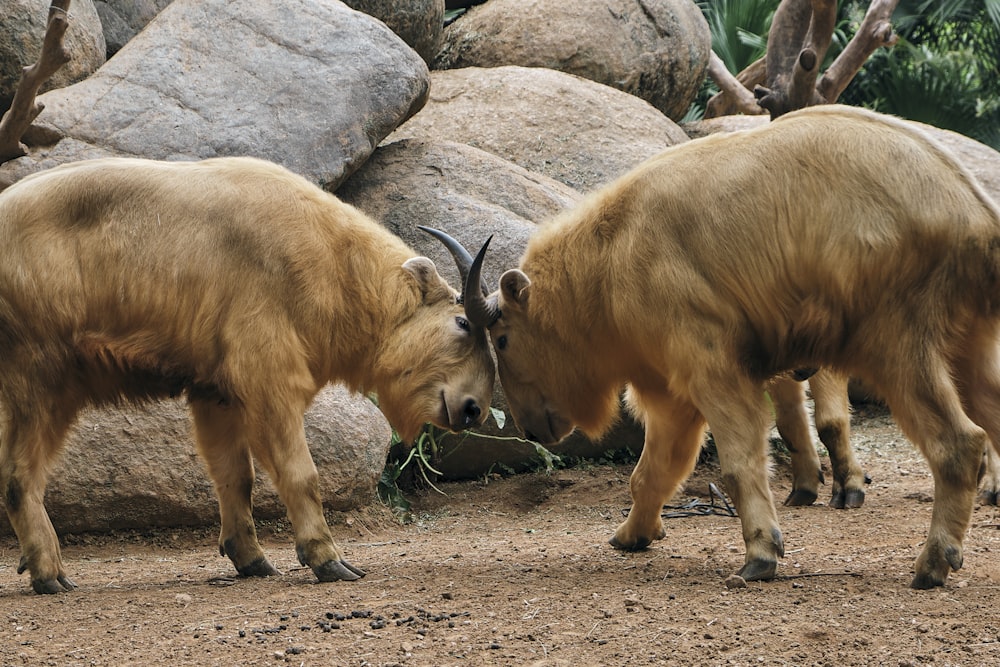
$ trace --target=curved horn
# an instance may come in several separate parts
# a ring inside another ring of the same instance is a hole
[[[464,305],[467,318],[474,325],[488,329],[500,318],[501,313],[495,300],[486,298],[487,291],[481,277],[482,266],[487,249],[493,237],[491,235],[484,244],[473,261],[466,281],[465,290],[466,298]],[[482,289],[478,291],[473,288],[479,284]]]
[[[436,238],[444,244],[451,254],[455,262],[460,274],[460,286],[462,290],[462,295],[459,300],[459,303],[464,303],[464,298],[467,291],[467,286],[469,274],[474,261],[472,256],[462,244],[446,233],[433,228],[418,225],[418,229]],[[480,280],[482,293],[487,295],[488,291],[487,286]]]

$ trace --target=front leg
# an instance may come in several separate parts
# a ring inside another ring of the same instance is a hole
[[[324,517],[320,494],[318,473],[308,449],[304,434],[303,415],[306,406],[304,402],[291,406],[272,405],[254,411],[248,420],[248,438],[252,452],[269,475],[287,512],[295,534],[296,554],[301,564],[309,566],[320,581],[357,580],[366,574],[345,560],[334,540]]]
[[[653,541],[665,537],[665,532],[661,517],[662,508],[692,471],[704,438],[705,420],[694,406],[668,393],[640,392],[632,388],[630,392],[629,401],[645,424],[645,443],[639,460],[630,478],[630,488],[633,504],[627,519],[618,528],[609,543],[620,550],[635,551],[646,547]]]

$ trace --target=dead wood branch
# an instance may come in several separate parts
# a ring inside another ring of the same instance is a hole
[[[10,108],[0,121],[0,163],[25,155],[27,150],[21,143],[21,138],[31,124],[44,108],[44,105],[35,101],[39,89],[56,71],[70,60],[70,56],[64,46],[63,41],[68,25],[68,10],[71,0],[53,0],[50,6],[41,54],[35,64],[24,69]]]
[[[706,118],[735,114],[761,114],[765,111],[759,106],[751,90],[758,82],[763,81],[764,61],[759,60],[735,77],[730,73],[719,56],[713,51],[710,55],[708,75],[721,90],[707,102],[705,113]]]
[[[709,75],[721,90],[706,105],[706,118],[735,113],[769,113],[773,119],[795,109],[811,105],[835,102],[871,54],[880,47],[894,45],[898,39],[892,30],[890,18],[899,0],[873,0],[859,29],[850,42],[821,77],[819,71],[831,43],[837,20],[837,0],[782,0],[775,13],[768,36],[767,55],[736,76],[717,70],[723,65],[716,56],[709,67]],[[752,89],[755,99],[753,103],[748,102],[746,94],[735,85],[736,80],[748,91]]]
[[[892,31],[891,18],[899,0],[873,0],[857,32],[850,42],[829,67],[817,86],[818,93],[829,103],[835,102],[872,53],[880,47],[892,47],[898,40],[898,36]]]

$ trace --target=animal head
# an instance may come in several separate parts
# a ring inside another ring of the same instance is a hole
[[[456,432],[484,423],[493,394],[495,371],[485,328],[474,324],[467,312],[465,295],[471,290],[480,293],[479,279],[473,284],[467,279],[472,261],[467,252],[456,253],[455,247],[462,247],[443,232],[421,228],[440,239],[451,250],[463,279],[463,293],[454,291],[439,274],[433,262],[425,257],[415,257],[405,262],[402,268],[415,283],[423,301],[411,317],[395,329],[388,341],[380,362],[388,379],[379,389],[379,406],[404,441],[412,441],[426,422]]]
[[[510,269],[501,276],[499,291],[488,296],[470,294],[465,305],[469,319],[475,326],[489,330],[497,360],[500,379],[511,414],[528,439],[544,443],[554,443],[566,437],[578,426],[590,436],[596,437],[605,430],[616,414],[618,403],[617,393],[594,383],[591,371],[594,366],[591,360],[580,358],[546,315],[546,307],[537,305],[530,278],[519,269]],[[469,279],[472,284],[479,280],[484,253],[480,251],[473,264]]]

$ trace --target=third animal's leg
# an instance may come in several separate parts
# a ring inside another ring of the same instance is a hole
[[[244,576],[271,576],[279,573],[266,558],[258,541],[252,514],[252,494],[254,482],[254,468],[245,431],[244,415],[240,406],[220,405],[216,400],[191,400],[198,450],[205,461],[219,500],[221,524],[219,543],[220,553],[230,558],[239,573]]]
[[[957,371],[960,392],[970,418],[986,431],[991,443],[985,447],[979,486],[979,501],[988,505],[1000,505],[1000,348],[996,343],[999,337],[993,328],[987,328],[972,339],[974,344],[967,346],[968,350],[979,352],[978,358],[972,356],[958,362]]]
[[[865,497],[865,474],[855,457],[850,441],[850,407],[848,397],[848,377],[826,369],[821,369],[808,380],[815,407],[815,422],[818,435],[829,453],[833,479],[830,507],[841,509],[862,507]]]
[[[644,416],[646,437],[642,453],[630,479],[630,487],[633,504],[627,519],[618,528],[609,543],[616,548],[631,551],[642,549],[665,535],[661,515],[663,506],[692,471],[704,439],[705,420],[693,405],[665,393],[638,393],[633,390],[630,397]]]
[[[989,505],[1000,505],[1000,454],[995,446],[986,447],[983,475],[979,487],[979,499],[982,504]]]
[[[276,391],[271,398],[248,408],[247,433],[251,451],[269,475],[286,509],[295,534],[296,552],[300,562],[310,567],[320,581],[355,580],[366,574],[345,560],[334,540],[324,517],[319,488],[319,476],[305,440],[303,416],[308,401],[290,401],[281,404]]]
[[[790,452],[793,479],[792,491],[784,501],[784,505],[795,506],[811,505],[818,498],[818,485],[824,481],[819,458],[810,433],[805,405],[805,392],[803,383],[782,375],[771,382],[769,389],[774,404],[776,423],[779,434]]]
[[[986,433],[965,414],[958,390],[952,379],[952,370],[927,347],[922,354],[912,354],[896,363],[883,364],[888,370],[884,388],[892,413],[904,432],[920,449],[926,458],[934,478],[934,502],[930,527],[925,545],[915,564],[915,575],[911,583],[912,588],[925,589],[944,584],[950,570],[959,570],[963,561],[963,540],[970,521],[975,497],[977,477],[982,455],[987,442]],[[904,350],[908,347],[901,344],[899,349]]]
[[[784,554],[783,538],[779,527],[768,480],[768,446],[766,435],[769,424],[769,416],[762,386],[734,373],[730,368],[702,378],[695,400],[707,419],[716,444],[722,471],[722,480],[733,500],[741,521],[746,550],[745,563],[739,574],[746,580],[761,580],[773,578],[777,569],[777,559]]]
[[[29,571],[33,590],[41,594],[57,593],[74,589],[75,585],[67,576],[62,563],[58,538],[43,504],[47,477],[52,464],[62,446],[75,410],[45,409],[40,405],[34,405],[35,414],[27,415],[14,408],[8,412],[0,441],[0,488],[3,492],[8,517],[16,535],[22,552],[18,573]]]

